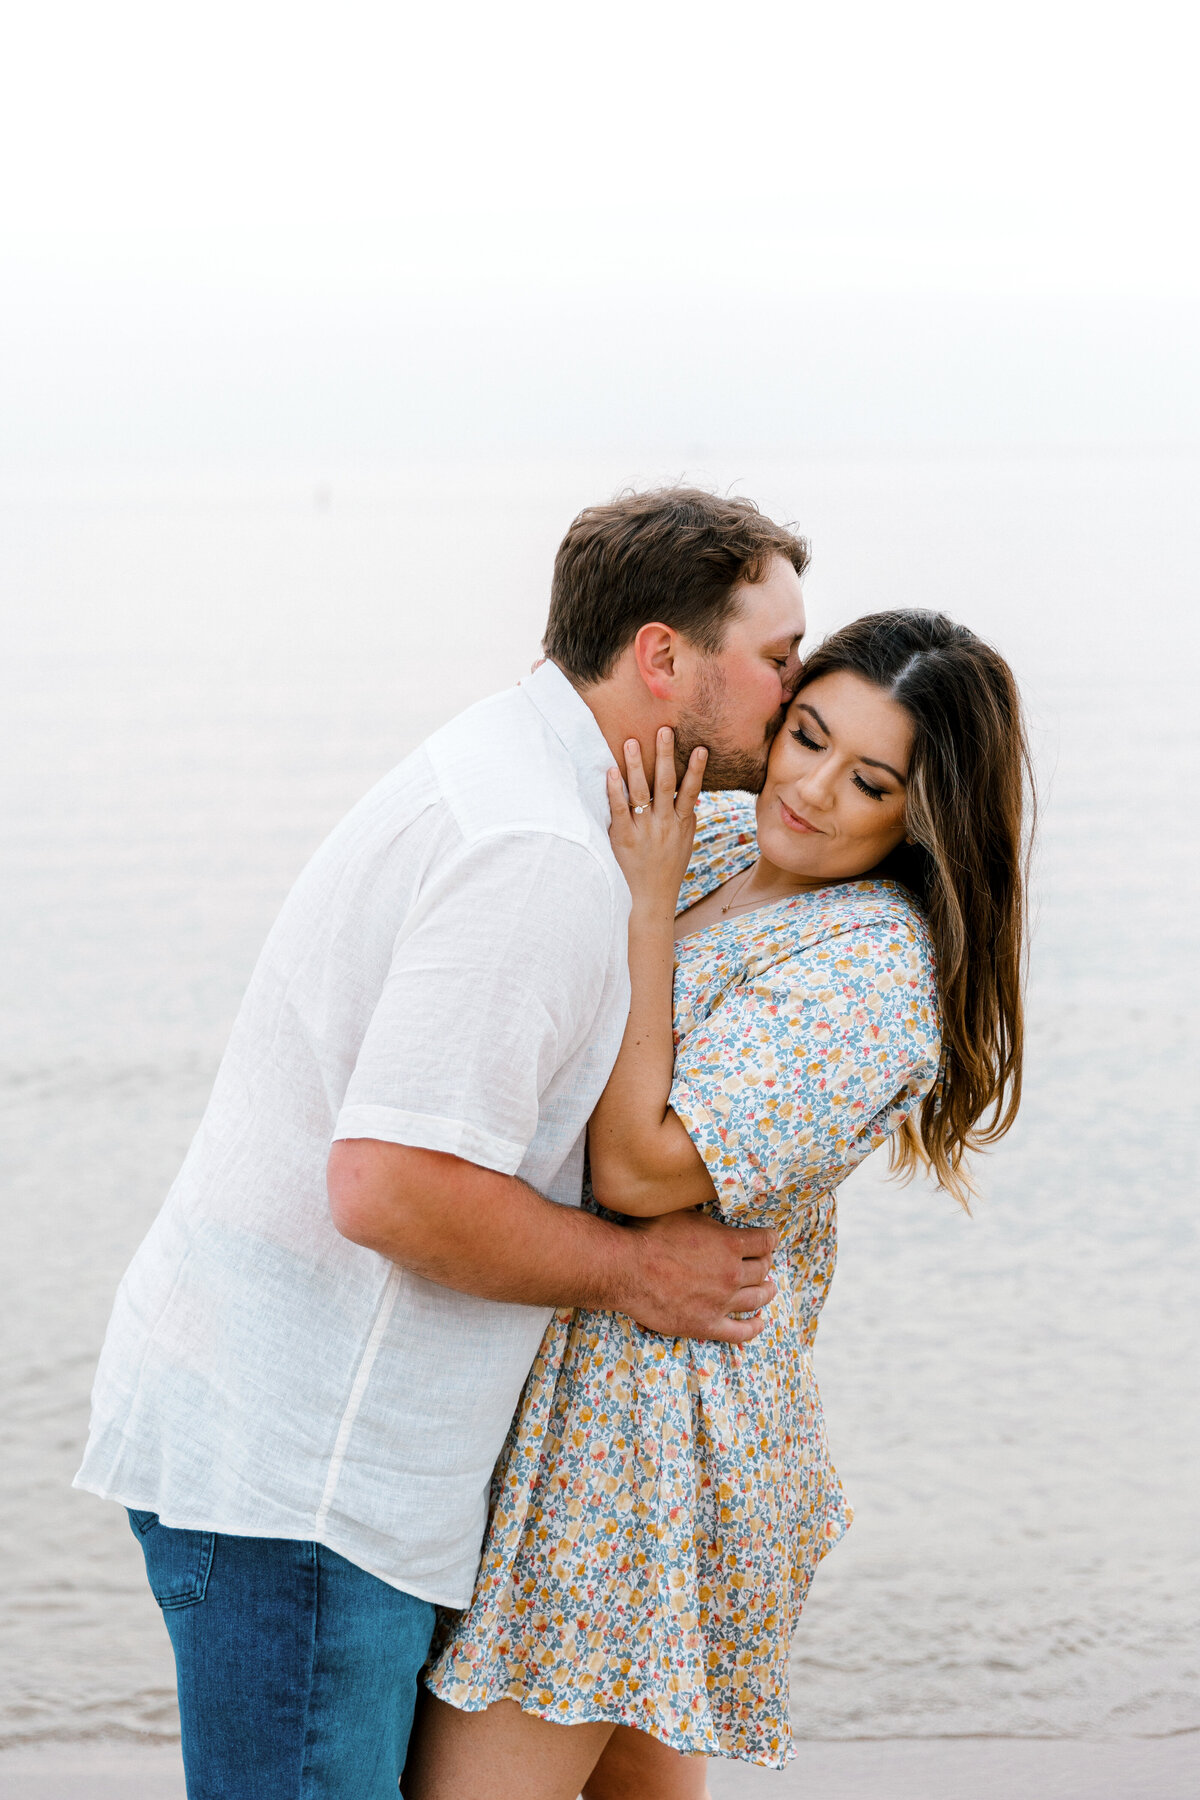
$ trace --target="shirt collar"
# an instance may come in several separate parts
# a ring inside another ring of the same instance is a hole
[[[594,714],[558,666],[548,659],[520,682],[521,690],[533,704],[565,748],[578,774],[581,796],[606,831],[610,822],[606,780],[607,770],[614,766],[614,759]]]

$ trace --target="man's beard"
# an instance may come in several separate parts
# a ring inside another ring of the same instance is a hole
[[[677,779],[681,779],[694,748],[705,747],[709,753],[702,784],[705,790],[738,790],[759,794],[764,786],[771,744],[787,711],[784,705],[767,727],[760,747],[756,751],[729,742],[723,730],[726,705],[726,684],[723,670],[714,662],[701,669],[695,708],[682,710],[674,730]]]

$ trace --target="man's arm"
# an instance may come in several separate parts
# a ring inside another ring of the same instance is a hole
[[[432,1282],[485,1298],[527,1305],[585,1307],[622,1312],[660,1334],[744,1343],[759,1333],[763,1320],[728,1316],[758,1311],[775,1296],[768,1270],[776,1234],[764,1229],[733,1230],[697,1212],[679,1212],[622,1228],[585,1211],[552,1203],[519,1179],[441,1152],[365,1138],[335,1141],[328,1162],[328,1189],[333,1222],[342,1235]]]

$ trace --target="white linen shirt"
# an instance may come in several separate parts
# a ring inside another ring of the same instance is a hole
[[[76,1485],[187,1529],[319,1541],[389,1583],[424,1599],[460,1607],[470,1599],[485,1519],[489,1477],[551,1311],[478,1299],[431,1284],[340,1236],[330,1218],[324,1173],[332,1139],[364,1137],[444,1151],[522,1178],[560,1204],[579,1204],[585,1126],[615,1060],[629,1005],[625,939],[630,896],[608,845],[605,771],[613,761],[594,717],[558,669],[548,662],[517,688],[476,705],[433,736],[353,808],[302,873],[269,936],[241,1008],[208,1107],[180,1174],[120,1286],[94,1387],[92,1431]]]

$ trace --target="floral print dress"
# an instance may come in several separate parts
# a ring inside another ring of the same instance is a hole
[[[552,1722],[610,1721],[643,1730],[685,1753],[723,1755],[780,1768],[789,1754],[789,1642],[818,1561],[843,1534],[851,1516],[831,1462],[810,1351],[836,1257],[835,1185],[912,1113],[938,1076],[939,1030],[932,952],[920,915],[902,887],[869,879],[811,891],[702,930],[678,943],[674,995],[676,1058],[671,1102],[704,1159],[718,1195],[708,1210],[733,1224],[770,1224],[780,1233],[773,1271],[779,1289],[761,1335],[743,1346],[662,1338],[616,1313],[559,1310],[549,1325],[493,1478],[490,1518],[473,1600],[467,1612],[446,1614],[425,1680],[436,1695],[462,1710],[480,1710],[503,1697]],[[756,858],[753,803],[745,796],[702,796],[695,851],[680,898],[682,911]]]

